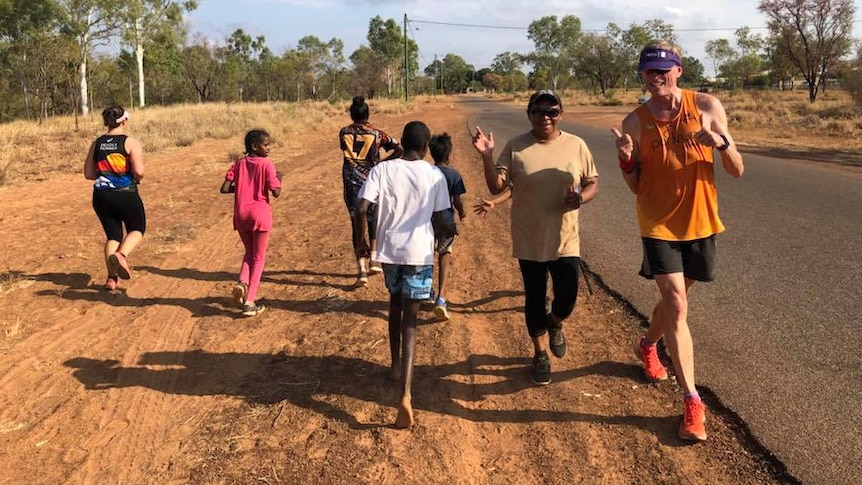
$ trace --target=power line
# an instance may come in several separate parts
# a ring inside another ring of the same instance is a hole
[[[452,23],[448,22],[429,21],[421,20],[410,20],[410,22],[419,23],[438,25],[455,26],[459,27],[482,28],[496,29],[519,30],[529,30],[525,27],[502,26],[475,24]]]
[[[458,27],[477,28],[507,30],[528,30],[528,27],[494,25],[482,24],[471,24],[448,22],[431,21],[423,20],[410,19],[409,22],[414,23],[449,26]],[[724,28],[696,28],[680,29],[674,28],[673,32],[700,32],[723,31],[735,31],[743,27],[726,27]],[[604,32],[608,29],[582,29],[582,32],[597,33]],[[768,26],[760,26],[758,27],[747,27],[751,30],[768,30]],[[853,23],[857,23],[862,22],[862,20],[854,20]]]

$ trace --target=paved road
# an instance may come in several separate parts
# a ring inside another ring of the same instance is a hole
[[[717,173],[720,214],[728,230],[718,238],[718,281],[694,286],[690,301],[689,321],[695,338],[698,384],[712,389],[724,404],[744,420],[756,437],[786,465],[791,474],[809,484],[833,484],[862,483],[857,462],[862,456],[862,318],[862,172],[828,164],[744,154],[746,170],[741,180]],[[634,210],[634,198],[619,175],[610,127],[595,128],[563,121],[562,128],[583,137],[591,148],[600,172],[600,195],[582,211],[582,256],[590,267],[643,314],[649,316],[658,295],[653,283],[636,276],[642,258]],[[529,129],[524,108],[468,97],[463,104],[472,112],[470,123],[492,132],[500,149],[509,137]]]

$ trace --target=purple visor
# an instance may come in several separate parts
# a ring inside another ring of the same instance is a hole
[[[643,50],[640,55],[638,69],[639,73],[649,70],[669,70],[675,66],[682,66],[682,60],[678,55],[671,51],[658,48],[649,48]]]

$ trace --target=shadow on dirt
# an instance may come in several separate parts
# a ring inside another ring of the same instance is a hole
[[[81,273],[52,273],[28,274],[24,272],[12,270],[2,274],[2,278],[9,281],[13,280],[22,279],[36,281],[43,281],[50,282],[59,286],[64,286],[68,288],[83,289],[88,287],[91,279],[89,274]]]
[[[355,429],[390,427],[390,423],[360,422],[350,404],[354,400],[393,405],[398,401],[399,385],[387,379],[389,367],[361,359],[336,355],[320,356],[296,356],[284,354],[210,353],[199,351],[144,353],[135,366],[122,367],[117,360],[102,360],[79,357],[65,361],[64,365],[73,369],[72,375],[90,391],[130,387],[143,387],[170,394],[202,396],[235,396],[253,404],[271,405],[285,402],[320,414],[326,418],[341,421]],[[516,423],[573,421],[637,427],[651,431],[669,446],[683,445],[676,437],[677,416],[661,417],[630,415],[604,415],[544,409],[477,409],[464,407],[459,402],[480,402],[488,397],[515,394],[534,387],[526,372],[530,360],[526,358],[505,358],[489,355],[472,355],[465,361],[444,365],[418,365],[415,370],[413,403],[416,409],[445,414],[476,422],[503,422]],[[554,372],[552,385],[592,375],[641,382],[640,368],[634,365],[604,361],[583,368]],[[494,382],[474,383],[472,376],[491,376]],[[351,399],[331,399],[340,395]]]
[[[261,282],[299,286],[310,286],[329,287],[346,291],[354,290],[353,281],[357,275],[340,273],[325,273],[301,269],[299,270],[265,270]],[[165,269],[148,266],[137,266],[134,270],[179,279],[191,279],[201,281],[219,281],[232,282],[237,279],[237,273],[221,271],[208,272],[190,268]],[[330,282],[328,278],[342,278],[347,279],[349,283],[342,284]],[[310,278],[298,279],[290,279],[283,276],[305,276]]]

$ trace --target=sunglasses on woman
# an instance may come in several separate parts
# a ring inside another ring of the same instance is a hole
[[[562,111],[557,108],[541,109],[535,108],[530,110],[529,114],[532,116],[546,116],[550,118],[554,118],[559,117]]]

